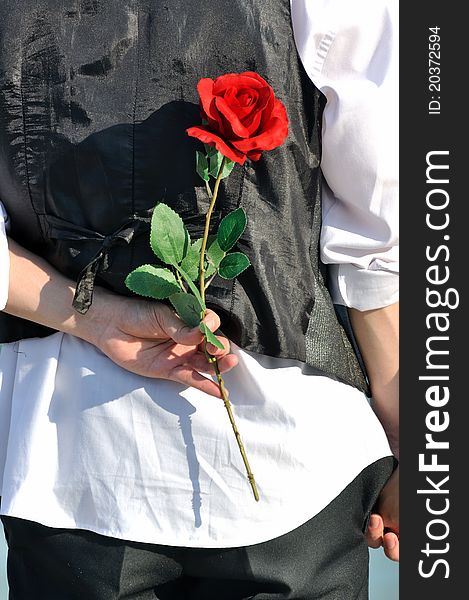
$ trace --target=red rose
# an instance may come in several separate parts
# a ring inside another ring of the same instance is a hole
[[[264,79],[254,72],[246,72],[238,74],[226,74],[214,79],[205,78],[200,80],[197,87],[200,98],[201,114],[207,124],[186,129],[188,134],[215,148],[228,158],[240,164],[244,164],[246,158],[256,161],[260,159],[262,151],[276,148],[284,142],[288,133],[288,119],[284,105],[275,97],[272,89]]]

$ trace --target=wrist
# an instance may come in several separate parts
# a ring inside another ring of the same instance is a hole
[[[73,314],[68,322],[64,323],[63,331],[81,338],[97,347],[100,347],[100,342],[104,339],[111,324],[117,322],[119,300],[119,296],[103,288],[96,286],[93,293],[93,301],[89,309],[85,314],[81,314],[73,309]]]

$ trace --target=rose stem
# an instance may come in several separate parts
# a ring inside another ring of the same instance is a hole
[[[222,376],[219,369],[218,360],[212,356],[205,350],[206,357],[208,362],[213,364],[217,379],[220,392],[232,426],[245,467],[255,500],[259,502],[259,495],[256,484],[255,479],[250,467],[245,449],[241,439],[241,436],[237,428],[231,404],[229,400]],[[215,183],[213,193],[210,199],[210,204],[206,216],[205,226],[201,249],[199,286],[202,299],[205,305],[205,254],[210,225],[210,221],[214,206],[216,201],[224,167],[226,162],[226,157],[223,158]],[[207,183],[207,188],[210,198],[210,188]]]
[[[224,155],[215,183],[213,193],[210,199],[210,204],[206,216],[205,225],[200,255],[199,282],[200,293],[203,301],[205,304],[205,254],[209,231],[211,217],[213,210],[216,201],[220,183],[221,182],[223,170],[226,162],[226,158]]]
[[[235,420],[230,401],[229,401],[223,379],[220,372],[217,359],[206,352],[205,351],[208,362],[213,364],[216,374],[221,395],[230,420],[231,425],[237,441],[238,445],[245,467],[248,479],[251,486],[254,497],[256,501],[259,501],[259,495],[254,476],[251,470],[245,449],[238,429]]]

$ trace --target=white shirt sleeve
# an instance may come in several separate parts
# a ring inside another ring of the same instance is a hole
[[[0,311],[5,308],[8,296],[9,274],[9,260],[8,247],[6,233],[6,228],[7,216],[2,203],[0,201]]]
[[[321,258],[329,267],[331,293],[335,302],[362,310],[384,307],[397,301],[399,288],[398,269],[398,0],[291,0],[292,18],[296,44],[306,72],[327,99],[323,120],[323,145],[322,166],[325,182],[323,189],[323,222],[321,240]]]

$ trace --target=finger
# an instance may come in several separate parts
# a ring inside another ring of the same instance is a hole
[[[154,315],[158,323],[159,328],[163,331],[163,333],[176,342],[183,345],[198,345],[203,339],[203,334],[197,326],[192,328],[185,324],[175,312],[168,306],[161,304],[155,310]]]
[[[175,312],[169,307],[165,305],[160,305],[157,312],[156,317],[162,330],[172,339],[178,343],[185,345],[190,345],[199,344],[203,339],[203,335],[198,326],[192,328],[185,324]],[[214,311],[207,309],[206,313],[202,321],[213,332],[219,328],[220,324],[220,319]]]
[[[379,548],[382,544],[383,540],[384,528],[384,524],[382,519],[380,515],[376,514],[372,514],[370,517],[366,534],[367,543],[369,547],[374,548]]]
[[[231,348],[230,341],[226,337],[222,336],[215,336],[223,346],[223,349],[217,347],[209,343],[204,340],[199,346],[199,351],[204,354],[206,350],[210,355],[218,358],[228,354]]]
[[[187,363],[197,371],[203,373],[215,374],[214,364],[209,364],[204,354],[198,353],[193,355]],[[217,359],[219,369],[221,373],[226,373],[238,364],[238,357],[232,354],[229,354],[225,356]]]
[[[202,322],[206,324],[209,329],[213,332],[214,332],[220,327],[221,323],[219,316],[212,310],[211,309],[207,309],[204,317],[202,321]]]
[[[384,535],[383,541],[384,551],[386,556],[391,560],[398,562],[399,560],[399,539],[397,535],[393,532],[389,532]]]
[[[214,381],[198,372],[188,365],[180,365],[170,371],[168,378],[172,380],[197,389],[209,395],[217,398],[221,398],[221,396],[218,385]]]
[[[218,367],[221,374],[225,373],[229,371],[233,368],[238,365],[239,360],[237,356],[233,354],[227,354],[227,355],[217,359]]]

